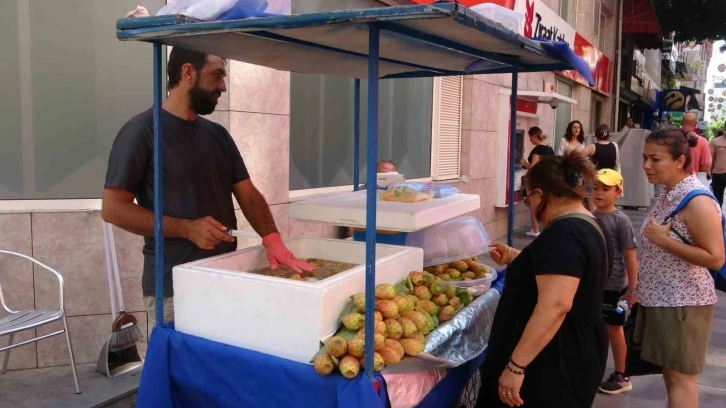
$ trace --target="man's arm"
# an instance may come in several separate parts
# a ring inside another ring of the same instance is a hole
[[[703,147],[701,147],[703,151],[701,155],[699,166],[699,172],[706,172],[710,178],[712,162],[712,153],[708,143],[705,138],[699,137]]]
[[[104,188],[102,203],[102,219],[134,234],[150,237],[154,237],[154,213],[134,203],[134,194],[119,188]],[[167,238],[183,238],[188,239],[202,249],[212,249],[222,241],[231,242],[235,239],[225,234],[226,228],[211,217],[206,217],[196,220],[177,219],[173,217],[163,216],[163,235]]]
[[[254,185],[250,179],[246,179],[233,185],[233,192],[245,217],[256,232],[263,238],[269,234],[278,232],[272,215],[269,209],[269,206],[264,197]]]

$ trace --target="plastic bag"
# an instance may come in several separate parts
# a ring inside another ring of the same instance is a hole
[[[444,198],[455,195],[459,193],[458,189],[450,185],[446,184],[439,184],[419,182],[408,182],[407,185],[412,188],[418,191],[429,191],[433,192],[435,198]]]
[[[417,185],[410,185],[413,183],[401,183],[389,187],[388,189],[381,193],[381,199],[385,201],[403,202],[412,203],[424,201],[432,199],[435,196],[433,192],[424,188],[424,189]]]
[[[205,20],[214,20],[222,14],[232,8],[236,4],[238,0],[177,0],[172,3],[165,6],[160,9],[157,15],[166,15],[183,14],[187,16]]]

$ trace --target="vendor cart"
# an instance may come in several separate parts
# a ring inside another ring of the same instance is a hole
[[[439,3],[432,5],[415,5],[207,22],[180,15],[122,19],[117,22],[117,38],[124,41],[145,41],[153,44],[154,82],[154,178],[157,323],[163,325],[163,282],[162,189],[161,118],[163,45],[186,48],[244,62],[289,71],[368,79],[367,172],[365,222],[366,375],[342,384],[333,382],[333,378],[320,378],[293,386],[288,384],[271,386],[270,374],[252,370],[249,366],[236,366],[242,378],[236,385],[243,383],[256,395],[247,400],[239,393],[232,399],[217,395],[222,391],[196,396],[191,382],[198,381],[211,388],[225,383],[227,372],[209,370],[199,373],[193,363],[194,357],[225,360],[227,364],[245,364],[245,350],[235,351],[236,357],[225,355],[227,348],[206,348],[201,339],[176,337],[170,327],[157,328],[151,339],[139,396],[139,406],[217,406],[225,402],[231,406],[281,406],[280,393],[294,393],[297,406],[306,406],[306,401],[329,392],[338,395],[338,401],[318,401],[315,406],[387,406],[373,390],[373,310],[375,297],[377,205],[376,184],[369,181],[376,180],[379,79],[512,73],[509,127],[510,138],[508,184],[508,243],[513,241],[516,136],[515,132],[518,73],[576,69],[593,84],[589,68],[566,44],[528,39],[455,3]],[[171,364],[170,355],[175,349],[190,354],[177,364],[173,386],[170,374],[161,372],[148,373],[151,359],[163,360],[163,364]],[[293,376],[304,368],[284,366],[282,361],[266,359],[264,370]],[[466,383],[483,359],[483,354],[456,374]],[[149,389],[173,395],[155,395],[153,402],[146,399],[153,393]],[[355,154],[355,185],[358,185],[358,154]],[[428,406],[441,406],[448,396]],[[453,383],[455,379],[450,373],[443,379]],[[358,153],[358,136],[354,147]]]

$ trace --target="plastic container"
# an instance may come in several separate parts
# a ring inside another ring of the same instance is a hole
[[[492,3],[485,3],[470,7],[469,10],[500,24],[509,29],[521,35],[523,34],[523,28],[524,16],[523,14]]]
[[[409,234],[406,240],[406,246],[422,248],[424,252],[424,266],[433,266],[452,262],[480,255],[488,252],[491,239],[480,221],[473,217],[467,216],[443,222]]]
[[[304,258],[317,258],[359,265],[324,280],[312,282],[290,280],[244,272],[267,266],[266,252],[261,245],[173,267],[175,326],[178,331],[219,342],[277,356],[306,364],[319,349],[321,340],[337,329],[338,316],[352,295],[365,292],[365,244],[354,241],[303,237],[285,242],[289,249],[297,256]],[[422,253],[420,249],[401,246],[376,245],[376,283],[396,283],[407,276],[411,270],[422,270]]]
[[[481,296],[488,291],[491,287],[492,282],[497,278],[497,273],[495,269],[487,265],[481,264],[480,265],[486,268],[490,273],[489,275],[484,278],[466,281],[447,281],[446,283],[459,288],[465,288],[475,297]]]

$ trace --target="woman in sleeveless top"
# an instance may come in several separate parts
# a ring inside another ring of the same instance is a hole
[[[490,252],[493,260],[501,265],[507,264],[506,283],[496,311],[486,352],[488,356],[481,368],[481,386],[476,408],[501,408],[522,405],[529,408],[580,408],[591,407],[605,370],[608,352],[608,339],[602,312],[602,304],[608,264],[613,261],[599,223],[582,205],[583,181],[593,179],[595,173],[593,164],[582,154],[572,153],[566,156],[546,157],[533,166],[525,178],[526,204],[533,208],[539,221],[545,226],[540,236],[520,252],[502,243],[494,243]]]
[[[533,149],[529,153],[528,159],[522,159],[521,164],[523,168],[528,170],[534,166],[538,162],[546,157],[554,156],[554,151],[549,145],[545,144],[547,137],[540,128],[535,126],[530,128],[528,132],[530,142],[534,145]],[[535,215],[533,211],[530,211],[532,225],[532,229],[525,234],[531,237],[537,237],[540,232],[538,223]]]
[[[567,155],[573,151],[580,152],[585,149],[585,141],[582,124],[576,120],[569,123],[564,136],[559,145],[557,155],[562,156]]]
[[[707,189],[690,171],[691,157],[690,150],[697,142],[696,136],[690,137],[680,128],[666,126],[656,130],[646,138],[643,156],[643,167],[650,183],[664,185],[667,193],[660,196],[643,224],[638,285],[635,294],[640,305],[636,321],[635,340],[642,345],[641,358],[662,367],[670,408],[698,407],[698,389],[695,376],[703,371],[714,316],[714,305],[717,301],[714,284],[708,269],[720,269],[724,263],[724,243],[721,222],[721,210],[717,202],[708,196],[696,196],[671,220],[666,219],[679,203],[691,190]]]
[[[596,143],[586,147],[583,152],[585,155],[589,156],[595,165],[597,170],[610,169],[620,172],[619,152],[616,144],[609,141],[610,134],[608,125],[601,124],[596,129],[595,135]]]

